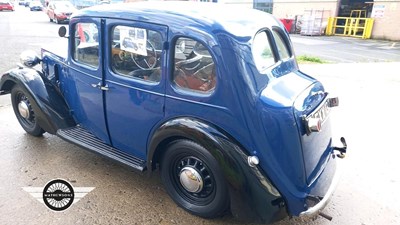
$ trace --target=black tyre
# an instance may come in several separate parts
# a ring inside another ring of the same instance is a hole
[[[224,177],[216,159],[204,148],[197,143],[187,140],[179,140],[172,143],[168,146],[161,163],[161,177],[168,193],[171,197],[179,206],[193,214],[206,218],[213,218],[222,215],[228,209],[229,201],[229,197],[227,185]]]
[[[25,131],[31,135],[36,136],[40,136],[45,132],[39,125],[36,120],[36,116],[31,104],[32,100],[28,98],[25,92],[20,86],[16,85],[12,89],[11,93],[11,97],[13,109],[16,116],[20,124]]]

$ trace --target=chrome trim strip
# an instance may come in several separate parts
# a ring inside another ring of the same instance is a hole
[[[172,99],[186,102],[191,103],[197,104],[205,106],[219,109],[227,111],[229,111],[228,108],[221,106],[216,105],[202,102],[194,100],[187,99],[175,96],[169,95],[164,95],[168,98]]]
[[[150,94],[151,94],[163,97],[166,96],[162,93],[154,92],[155,91],[150,91],[145,89],[132,86],[117,82],[118,81],[114,81],[106,79],[105,82],[111,83],[117,85],[131,89],[132,89],[143,92]]]
[[[301,212],[299,215],[299,217],[312,217],[319,214],[320,211],[325,208],[326,204],[327,205],[331,198],[339,182],[342,172],[342,167],[339,162],[339,160],[337,160],[336,163],[336,169],[334,177],[330,186],[323,199],[314,206],[310,208],[309,208],[305,211]]]

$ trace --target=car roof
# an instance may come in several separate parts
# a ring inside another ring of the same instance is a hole
[[[144,2],[125,3],[106,5],[100,5],[83,9],[74,14],[73,17],[83,17],[87,16],[92,17],[109,18],[128,19],[165,25],[173,29],[182,29],[182,27],[191,27],[196,29],[214,33],[223,32],[227,32],[239,37],[248,36],[252,36],[263,27],[282,26],[272,15],[258,10],[218,3],[169,1],[150,1]]]

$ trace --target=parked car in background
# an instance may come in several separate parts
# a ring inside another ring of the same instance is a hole
[[[330,114],[338,104],[338,98],[330,95],[321,82],[299,70],[289,35],[280,21],[265,12],[219,4],[194,2],[142,2],[140,3],[101,5],[80,10],[71,17],[68,30],[62,26],[59,31],[65,43],[55,49],[41,48],[41,59],[34,53],[25,52],[21,56],[22,65],[5,73],[0,77],[0,94],[10,94],[14,112],[22,128],[31,136],[40,136],[45,132],[59,136],[65,140],[112,159],[138,171],[150,173],[159,168],[165,189],[176,204],[192,214],[206,218],[218,217],[229,211],[240,220],[268,223],[290,216],[308,217],[318,215],[327,204],[339,179],[336,169],[339,165],[338,160],[345,157],[347,145],[341,137],[342,146],[335,146],[331,129]]]
[[[47,11],[47,15],[49,16],[50,22],[60,23],[63,22],[67,22],[70,20],[70,16],[77,10],[69,1],[53,1],[48,4]]]
[[[25,0],[19,0],[18,4],[21,5],[25,5]]]
[[[14,7],[13,4],[8,1],[0,0],[0,11],[14,11]]]
[[[25,0],[25,4],[24,5],[25,7],[29,7],[31,2],[31,0]]]
[[[101,5],[104,4],[108,4],[112,3],[108,0],[102,0],[98,3]]]
[[[30,6],[30,11],[42,11],[43,6],[41,2],[39,1],[33,1],[31,2],[29,8]]]

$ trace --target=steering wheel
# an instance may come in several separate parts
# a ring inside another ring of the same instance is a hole
[[[202,55],[197,55],[194,57],[189,59],[176,62],[175,65],[176,67],[185,69],[186,70],[193,70],[197,68],[200,64],[203,57]]]
[[[151,42],[147,40],[146,42],[146,46],[147,56],[131,53],[131,55],[132,59],[136,66],[143,70],[146,70],[151,69],[155,67],[157,63],[157,55],[156,50]]]

